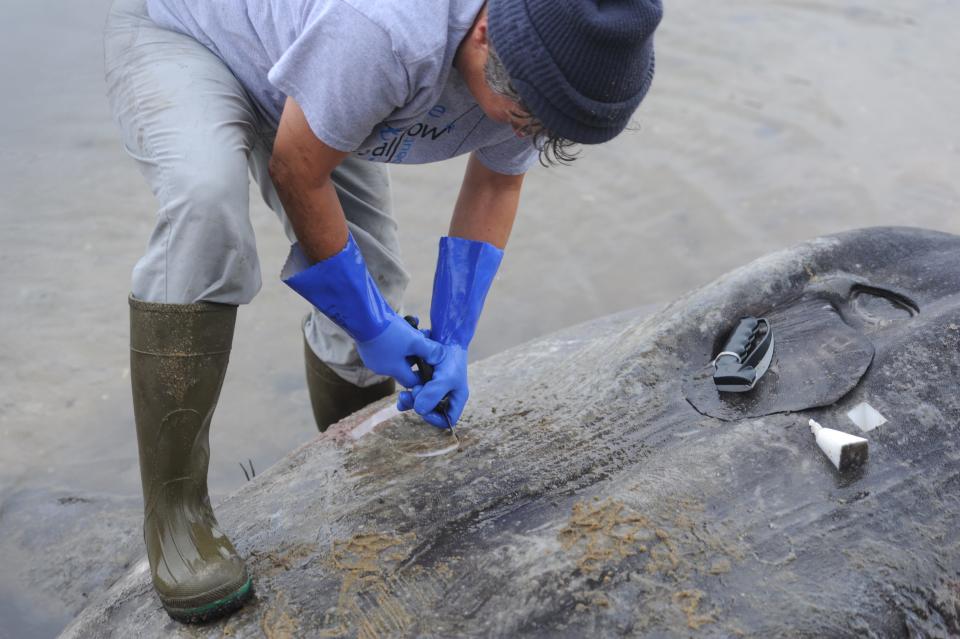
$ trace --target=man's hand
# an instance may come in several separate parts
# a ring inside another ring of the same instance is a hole
[[[455,345],[444,346],[443,358],[437,363],[428,362],[433,368],[433,375],[430,381],[425,384],[419,384],[406,391],[401,392],[398,399],[397,406],[400,411],[414,410],[433,426],[445,429],[458,421],[469,398],[469,390],[467,376],[467,351]],[[440,403],[445,397],[449,399],[445,417],[437,409]],[[430,331],[423,328],[422,333],[429,338]]]
[[[283,281],[348,333],[356,342],[358,351],[365,365],[375,372],[393,377],[404,386],[411,387],[419,384],[419,378],[412,370],[408,358],[419,357],[431,365],[438,364],[444,357],[444,347],[427,339],[424,335],[398,316],[384,299],[367,269],[362,255],[352,235],[348,234],[345,246],[340,251],[324,260],[311,264],[298,245],[294,246],[284,270]]]
[[[421,383],[417,373],[413,371],[409,362],[411,358],[418,357],[433,367],[436,373],[449,358],[448,352],[450,349],[430,340],[420,331],[412,327],[397,315],[392,315],[385,331],[371,340],[357,343],[357,349],[366,367],[379,374],[391,376],[406,388],[418,387]]]

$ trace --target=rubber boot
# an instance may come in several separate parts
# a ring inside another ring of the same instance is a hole
[[[144,536],[154,586],[162,604],[171,617],[182,622],[204,622],[238,609],[252,594],[252,581],[241,558],[217,524],[208,495],[209,427],[227,367],[236,316],[235,306],[206,303],[181,305],[146,303],[130,297],[131,373],[134,408],[145,509]]]
[[[304,344],[304,353],[306,368],[306,379],[316,424],[320,432],[325,432],[330,426],[367,405],[395,393],[395,383],[392,378],[368,387],[359,387],[342,379],[328,366],[317,357],[305,339]]]

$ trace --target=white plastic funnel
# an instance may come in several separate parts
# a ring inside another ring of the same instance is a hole
[[[867,461],[868,454],[868,441],[864,438],[833,429],[824,427],[811,418],[809,424],[819,447],[839,471],[843,472],[860,466]]]

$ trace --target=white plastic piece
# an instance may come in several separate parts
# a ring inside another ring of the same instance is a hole
[[[868,432],[887,422],[886,418],[869,404],[866,402],[862,402],[850,410],[847,415],[858,427],[863,432]]]
[[[814,420],[810,418],[809,423],[812,432],[815,436],[818,445],[822,451],[839,471],[843,472],[860,466],[866,462],[868,454],[868,441],[864,438],[833,429],[824,427]]]

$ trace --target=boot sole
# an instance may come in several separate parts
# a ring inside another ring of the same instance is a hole
[[[205,605],[189,608],[173,608],[164,604],[164,608],[171,618],[179,622],[195,624],[204,623],[226,616],[242,607],[253,595],[253,589],[252,578],[250,578],[237,591],[227,596]]]

